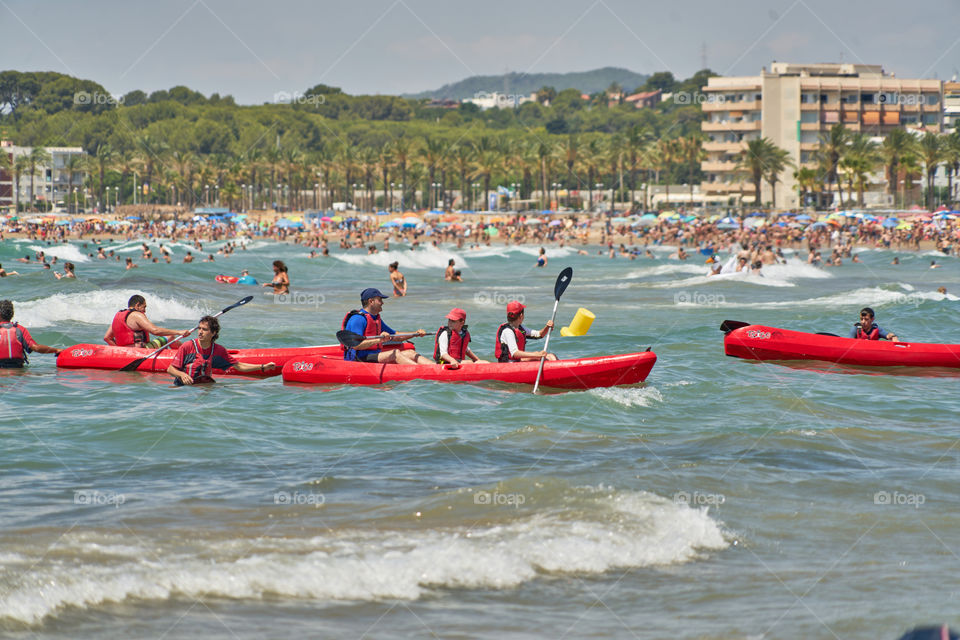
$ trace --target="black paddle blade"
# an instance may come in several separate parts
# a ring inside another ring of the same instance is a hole
[[[364,336],[347,330],[341,330],[336,333],[337,340],[345,347],[349,349],[354,348],[366,339]]]
[[[572,279],[573,272],[572,267],[567,267],[561,271],[561,272],[558,276],[555,286],[555,299],[559,300]]]
[[[724,333],[728,333],[736,329],[748,326],[751,324],[746,322],[729,320],[724,320],[720,326],[720,330],[724,332]]]
[[[246,304],[253,300],[253,296],[248,296],[225,308],[221,312],[221,314],[225,313],[230,310],[239,306],[245,305]]]

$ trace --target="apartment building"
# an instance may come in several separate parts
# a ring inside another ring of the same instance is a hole
[[[69,161],[72,156],[87,157],[81,147],[44,147],[52,160],[46,165],[37,165],[33,179],[35,199],[52,202],[53,207],[66,206],[70,199],[70,178]],[[13,171],[0,170],[0,208],[12,208],[15,201],[14,194],[15,184]],[[30,155],[33,147],[22,147],[14,145],[8,141],[0,141],[0,153],[6,153],[12,166],[17,157]],[[31,179],[28,171],[20,175],[19,188],[19,203],[29,203]],[[81,189],[86,177],[86,173],[75,169],[72,182],[74,188]]]
[[[944,120],[943,125],[945,133],[954,133],[960,125],[960,84],[955,77],[952,81],[944,83],[943,88],[944,110]]]
[[[901,79],[885,73],[881,66],[842,63],[798,64],[774,62],[769,72],[764,67],[758,76],[710,78],[699,99],[706,118],[702,125],[706,158],[701,164],[705,177],[702,189],[706,195],[726,195],[749,204],[756,202],[749,178],[735,168],[749,140],[764,137],[786,150],[797,167],[817,168],[816,155],[821,135],[839,122],[852,131],[863,132],[880,139],[893,129],[903,127],[916,130],[942,131],[943,92],[940,80]],[[800,204],[791,168],[781,174],[776,194],[778,208],[796,208]],[[764,181],[760,196],[761,205],[772,201],[772,189]],[[884,198],[879,189],[876,197]]]

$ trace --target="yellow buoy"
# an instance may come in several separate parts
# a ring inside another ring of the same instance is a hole
[[[595,318],[595,315],[587,309],[581,307],[577,311],[575,316],[569,326],[561,328],[561,335],[565,337],[576,336],[582,336],[586,334]]]

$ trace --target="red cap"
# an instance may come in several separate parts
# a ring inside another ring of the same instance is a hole
[[[526,306],[515,300],[508,303],[506,309],[508,314],[519,314]]]
[[[459,308],[453,308],[446,316],[447,319],[457,321],[466,319],[466,310]]]

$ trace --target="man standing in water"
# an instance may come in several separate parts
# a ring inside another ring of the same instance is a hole
[[[59,354],[58,349],[37,343],[31,336],[27,328],[13,322],[14,308],[12,301],[8,300],[0,300],[0,368],[22,368],[24,364],[28,362],[27,354],[34,351],[49,354]]]

